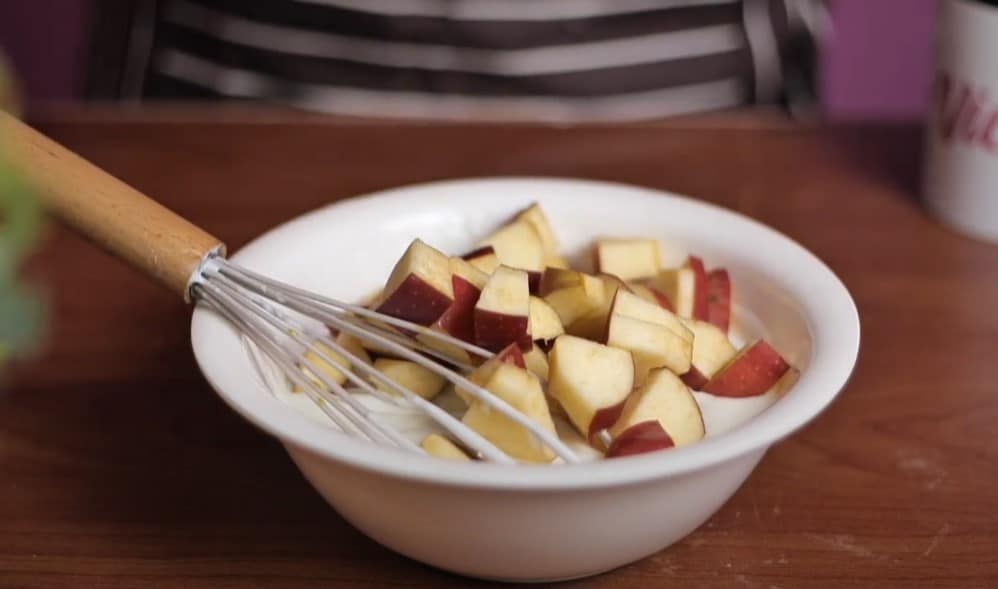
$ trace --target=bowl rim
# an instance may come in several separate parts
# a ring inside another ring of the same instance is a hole
[[[281,224],[260,235],[231,256],[233,261],[249,258],[300,226],[317,223],[330,214],[345,215],[365,209],[390,205],[405,211],[404,201],[424,201],[433,190],[461,188],[471,194],[485,185],[502,184],[532,195],[544,190],[582,188],[615,192],[618,196],[651,203],[672,200],[675,206],[692,207],[740,226],[756,244],[760,239],[773,248],[801,274],[787,287],[799,294],[813,293],[819,297],[794,296],[807,322],[812,341],[811,361],[794,386],[794,393],[732,431],[665,453],[656,453],[571,465],[522,465],[513,467],[481,462],[454,462],[373,444],[323,426],[275,398],[239,388],[222,369],[218,348],[210,343],[220,328],[235,333],[224,321],[202,305],[196,305],[191,322],[192,347],[202,373],[224,402],[253,424],[291,446],[364,470],[429,483],[510,490],[596,489],[612,485],[633,484],[713,467],[769,446],[804,426],[826,408],[846,385],[855,367],[860,345],[859,311],[844,284],[827,265],[793,239],[743,214],[713,204],[661,190],[614,182],[552,177],[487,177],[443,180],[396,187],[331,203]]]

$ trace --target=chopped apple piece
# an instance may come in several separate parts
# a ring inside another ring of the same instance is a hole
[[[523,354],[523,358],[526,368],[544,382],[548,381],[549,373],[549,366],[546,354],[537,345],[533,345],[529,351]]]
[[[675,443],[657,420],[650,420],[633,425],[625,430],[613,440],[606,453],[606,458],[613,458],[650,452],[674,447]]]
[[[642,385],[651,369],[664,367],[681,374],[689,371],[693,344],[664,326],[619,314],[611,314],[606,342],[610,346],[628,351],[632,354],[634,362],[634,385]]]
[[[681,380],[668,369],[658,369],[651,373],[646,383],[629,396],[617,422],[608,430],[611,437],[616,439],[624,434],[630,428],[645,422],[654,420],[658,422],[675,445],[679,447],[698,441],[705,436],[705,428],[700,408],[691,392]]]
[[[627,290],[627,286],[622,280],[615,276],[607,274],[601,274],[596,278],[602,282],[602,299],[599,304],[587,314],[573,322],[566,328],[566,332],[573,335],[596,341],[604,341],[612,305],[618,290],[622,289]]]
[[[531,223],[522,220],[509,223],[484,239],[479,245],[492,247],[501,264],[507,266],[527,271],[540,272],[544,270],[545,251],[537,232]]]
[[[372,363],[369,353],[360,339],[344,331],[338,334],[335,341],[347,351],[356,356],[359,360],[370,366]]]
[[[665,327],[686,341],[693,342],[693,334],[689,329],[684,321],[675,314],[660,306],[650,303],[631,293],[621,290],[615,296],[611,309],[612,314],[617,314],[661,325]]]
[[[467,261],[475,268],[490,276],[500,264],[499,259],[494,250],[491,246],[484,246],[476,249],[461,256],[461,258]]]
[[[548,254],[545,259],[545,267],[555,268],[568,269],[571,267],[565,258],[560,255],[556,254]]]
[[[450,440],[438,434],[433,433],[425,437],[421,443],[421,447],[429,454],[437,457],[454,460],[463,461],[470,461],[469,456]]]
[[[604,283],[596,277],[571,270],[555,268],[546,268],[541,281],[541,290],[542,298],[555,310],[564,326],[570,325],[579,318],[598,308],[604,301]]]
[[[704,385],[703,392],[725,397],[747,397],[766,394],[791,367],[765,340],[757,340],[743,348]]]
[[[689,256],[684,265],[694,271],[694,292],[691,316],[694,319],[705,321],[709,320],[708,311],[708,302],[707,277],[704,265],[701,259],[695,256]]]
[[[551,340],[564,333],[564,328],[558,315],[554,309],[544,300],[535,296],[531,296],[529,303],[529,313],[528,330],[532,339],[546,341]]]
[[[649,286],[666,295],[671,303],[672,308],[677,315],[684,318],[693,318],[696,282],[696,274],[691,268],[685,268],[663,270],[654,278],[649,281]]]
[[[385,287],[382,299],[377,309],[381,313],[423,325],[429,325],[436,321],[451,305],[454,297],[449,258],[418,239],[412,242],[393,270]]]
[[[629,290],[644,300],[660,306],[671,312],[674,312],[671,302],[667,296],[657,289],[643,284],[631,282],[628,285]]]
[[[345,358],[326,345],[316,340],[313,346],[335,362],[331,364],[312,349],[305,351],[303,359],[313,364],[323,376],[341,386],[346,380],[346,375],[337,367],[344,367],[349,371],[350,364]],[[301,367],[304,374],[311,382],[321,389],[326,387],[306,363],[302,362]],[[293,388],[296,392],[300,390],[296,384]]]
[[[521,350],[517,344],[511,344],[491,358],[476,368],[469,374],[467,375],[467,379],[478,386],[483,386],[488,379],[500,364],[506,363],[522,368],[526,368],[525,357]],[[455,387],[455,392],[465,403],[470,405],[474,398],[471,394],[462,387]]]
[[[728,339],[725,333],[715,326],[703,321],[691,320],[688,324],[694,334],[692,360],[689,371],[685,373],[677,372],[688,386],[695,390],[701,390],[710,378],[723,366],[735,356],[736,351]]]
[[[473,364],[473,359],[470,353],[456,344],[443,340],[426,333],[419,333],[415,339],[427,347],[456,363],[465,364]],[[431,331],[446,334],[446,333],[440,326],[439,321],[428,329]],[[449,334],[455,337],[454,334]]]
[[[549,355],[549,392],[561,405],[578,431],[592,442],[598,432],[616,422],[624,401],[632,389],[634,374],[634,363],[629,352],[568,335],[558,337]]]
[[[557,242],[546,215],[536,202],[516,215],[516,219],[524,221],[531,225],[540,241],[542,248],[546,255],[551,256],[556,256],[558,248]]]
[[[476,267],[466,260],[459,257],[450,257],[449,261],[451,272],[453,277],[462,279],[467,282],[478,290],[482,290],[487,282],[491,272],[487,273]]]
[[[730,320],[731,292],[731,284],[729,276],[725,269],[715,269],[707,274],[707,309],[708,321],[716,326],[725,333],[728,332]]]
[[[599,239],[596,244],[596,263],[598,271],[613,274],[626,281],[654,277],[660,270],[660,247],[658,241],[653,239]]]
[[[492,275],[482,291],[474,310],[474,331],[476,344],[491,351],[497,352],[512,343],[518,343],[523,349],[530,345],[531,339],[528,333],[530,298],[526,271],[500,266]]]
[[[475,341],[474,325],[475,321],[475,309],[481,294],[481,287],[459,275],[454,275],[452,279],[453,302],[450,306],[438,319],[437,324],[443,332],[470,343]]]
[[[478,400],[472,402],[462,421],[466,425],[477,432],[513,458],[530,462],[549,462],[555,458],[554,452],[537,439],[525,428]],[[555,434],[555,429],[540,381],[536,376],[524,369],[509,364],[501,363],[485,382],[484,387],[540,426],[544,430]]]
[[[432,371],[420,365],[410,361],[385,358],[379,358],[374,363],[374,368],[397,384],[423,398],[432,399],[441,391],[446,383],[446,379]],[[397,394],[394,390],[387,385],[377,380],[373,380],[376,388],[390,394]]]

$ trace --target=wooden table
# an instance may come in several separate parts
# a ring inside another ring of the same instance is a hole
[[[854,377],[838,401],[811,426],[772,449],[742,490],[698,532],[652,558],[566,587],[728,587],[788,588],[998,587],[998,249],[950,234],[926,218],[914,200],[919,130],[909,127],[824,128],[716,120],[577,129],[535,127],[348,124],[281,116],[254,124],[212,115],[179,118],[105,115],[49,116],[37,121],[44,131],[237,246],[271,226],[338,198],[396,185],[459,176],[546,174],[622,181],[691,194],[751,215],[802,242],[839,273],[857,300],[863,321],[863,347]],[[329,509],[297,473],[278,444],[239,419],[218,400],[196,370],[188,342],[188,314],[179,300],[66,231],[55,227],[30,270],[50,293],[53,324],[46,352],[9,375],[0,399],[0,587],[312,587],[451,586],[471,583],[398,556],[360,535]]]

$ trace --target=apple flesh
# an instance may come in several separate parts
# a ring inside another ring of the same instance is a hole
[[[657,276],[648,281],[648,285],[665,295],[671,303],[671,307],[678,316],[689,319],[693,316],[696,282],[695,270],[685,267],[661,271]]]
[[[478,386],[483,386],[500,364],[510,364],[520,368],[526,368],[526,364],[524,355],[517,344],[511,344],[491,358],[476,368],[467,375],[467,379]],[[455,392],[466,404],[470,405],[475,397],[461,386],[455,388]]]
[[[531,296],[529,302],[529,314],[528,329],[531,339],[535,340],[546,341],[552,340],[560,335],[564,333],[564,328],[558,315],[554,309],[543,299],[536,296]]]
[[[304,376],[312,383],[321,390],[325,390],[326,386],[316,375],[312,368],[306,362],[310,362],[320,374],[336,384],[341,385],[347,380],[340,367],[349,370],[350,364],[344,357],[322,342],[316,341],[312,344],[320,352],[335,362],[332,364],[323,358],[317,351],[310,349],[303,354],[303,360],[300,364]],[[295,384],[292,389],[298,393],[301,389]]]
[[[412,242],[392,271],[383,292],[381,301],[377,308],[378,312],[425,326],[434,323],[453,303],[454,297],[449,257],[417,239]]]
[[[458,257],[450,257],[449,261],[451,272],[453,277],[462,279],[470,284],[480,291],[484,287],[487,282],[491,272],[487,273],[476,267],[465,259]]]
[[[602,299],[596,307],[588,313],[567,326],[566,332],[573,335],[596,341],[601,341],[605,340],[611,308],[618,290],[622,289],[627,290],[627,286],[622,280],[615,276],[607,274],[601,274],[596,277],[602,284],[601,295]]]
[[[644,300],[660,306],[671,312],[674,311],[672,304],[668,297],[658,289],[639,283],[632,282],[627,284],[629,290]]]
[[[528,223],[534,230],[541,244],[542,249],[547,256],[557,256],[558,244],[547,217],[539,205],[535,203],[522,211],[516,215],[516,220]]]
[[[549,377],[549,365],[546,354],[535,344],[527,352],[522,355],[525,366],[528,370],[537,376],[542,382],[546,382]]]
[[[617,437],[613,439],[606,453],[606,458],[612,458],[640,454],[674,447],[675,443],[657,420],[649,420],[632,426],[625,430]]]
[[[728,339],[727,335],[714,325],[701,321],[691,320],[688,324],[694,334],[692,360],[689,370],[685,373],[677,372],[687,386],[695,390],[702,390],[710,378],[723,366],[735,356],[736,351]]]
[[[695,335],[687,326],[686,322],[673,313],[662,307],[651,303],[630,292],[618,291],[611,308],[611,313],[625,316],[660,325],[667,328],[685,341],[692,343]]]
[[[729,329],[731,300],[731,284],[728,272],[724,269],[715,269],[707,274],[707,309],[708,321],[727,334]]]
[[[434,372],[420,365],[410,361],[385,358],[380,358],[374,361],[374,368],[382,374],[400,386],[425,399],[432,399],[441,391],[446,383],[446,379]],[[379,380],[374,379],[373,382],[377,389],[389,394],[398,395],[393,389]]]
[[[438,434],[435,433],[427,435],[420,444],[423,450],[428,454],[441,458],[462,461],[470,461],[469,456],[450,440]]]
[[[706,433],[701,411],[693,395],[681,380],[671,371],[663,368],[655,370],[650,374],[646,382],[629,396],[616,423],[608,431],[613,440],[626,436],[629,429],[649,421],[657,422],[666,433],[675,446],[680,447],[701,440]]]
[[[658,241],[651,239],[601,239],[596,242],[596,265],[599,272],[613,274],[626,281],[654,277],[660,270],[660,247]]]
[[[725,397],[750,397],[764,394],[772,388],[791,367],[765,340],[756,340],[743,348],[704,385],[703,392]]]
[[[571,268],[569,264],[565,258],[558,254],[554,254],[548,253],[545,258],[545,267],[567,269]]]
[[[516,423],[508,417],[475,399],[470,405],[462,420],[465,425],[477,432],[511,457],[526,462],[549,462],[555,458],[554,452],[541,442],[535,439],[528,429]],[[540,380],[527,370],[510,364],[500,363],[485,382],[483,386],[522,414],[535,422],[542,429],[554,434],[555,429]]]
[[[606,345],[628,351],[632,354],[634,362],[634,385],[642,385],[650,371],[656,368],[665,367],[678,373],[684,373],[689,370],[692,354],[692,344],[662,325],[618,314],[614,314],[610,317]]]
[[[492,247],[501,264],[513,268],[523,270],[529,273],[528,280],[533,292],[537,292],[540,276],[545,267],[545,260],[546,254],[539,235],[532,224],[524,220],[516,220],[499,229],[484,239],[479,245]]]
[[[460,257],[468,262],[471,266],[490,276],[500,264],[499,259],[494,250],[491,246],[484,246],[471,251]]]
[[[572,270],[548,267],[541,278],[540,293],[545,302],[555,310],[563,326],[569,326],[578,319],[599,308],[605,300],[604,283],[596,277]]]
[[[498,352],[512,343],[517,343],[523,350],[530,346],[531,340],[529,333],[529,322],[530,298],[526,271],[500,266],[492,275],[482,291],[474,310],[474,331],[476,344],[493,352]]]
[[[615,422],[625,400],[633,387],[634,377],[634,363],[629,352],[570,335],[563,335],[556,339],[548,357],[549,365],[549,392],[560,404],[577,430],[591,442],[598,432]]]

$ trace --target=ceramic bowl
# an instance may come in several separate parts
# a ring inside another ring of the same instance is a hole
[[[336,203],[281,225],[246,246],[231,258],[240,264],[301,287],[346,300],[355,300],[381,287],[394,261],[416,236],[447,252],[460,253],[523,206],[538,201],[548,214],[565,251],[583,261],[585,248],[595,236],[646,236],[661,239],[668,263],[679,263],[687,250],[699,254],[712,266],[728,267],[734,286],[733,329],[743,337],[764,336],[802,372],[798,381],[785,395],[755,417],[727,431],[709,431],[705,441],[678,449],[586,464],[506,467],[482,462],[458,463],[380,446],[335,431],[270,394],[255,371],[237,332],[206,308],[195,309],[191,341],[201,370],[224,401],[247,419],[281,441],[305,477],[339,514],[374,540],[399,553],[440,568],[470,576],[516,581],[564,579],[591,575],[630,563],[668,547],[703,524],[744,482],[770,446],[816,417],[845,385],[857,358],[860,334],[857,310],[845,286],[820,260],[787,237],[740,214],[688,198],[649,189],[591,181],[519,178],[446,181],[400,188]]]

